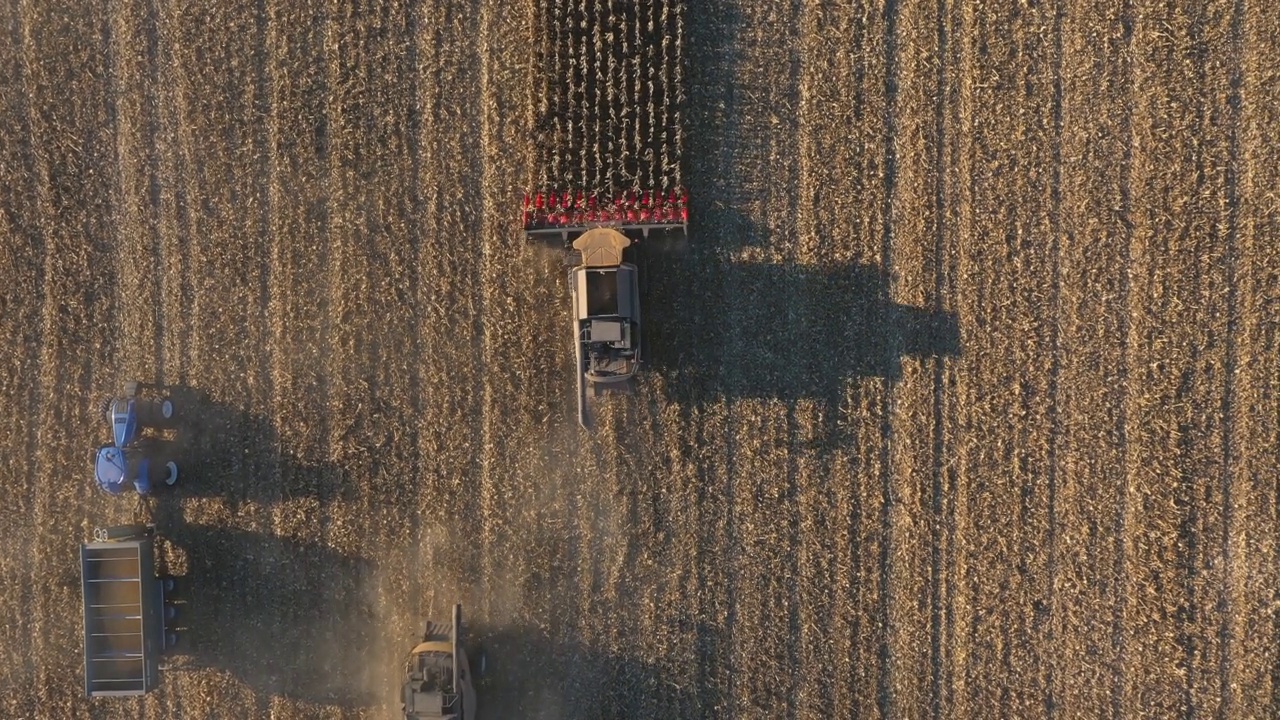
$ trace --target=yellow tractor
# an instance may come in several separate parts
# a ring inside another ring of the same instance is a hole
[[[462,630],[461,605],[455,604],[450,625],[427,622],[421,639],[409,654],[403,691],[404,720],[473,720],[477,717],[475,683],[484,674],[486,661],[483,650],[473,652],[477,674],[473,674],[467,651],[461,637]]]

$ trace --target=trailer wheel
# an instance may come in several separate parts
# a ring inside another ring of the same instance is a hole
[[[93,533],[95,541],[102,542],[117,540],[131,540],[141,538],[147,536],[149,532],[148,526],[141,524],[112,526],[104,528],[96,528]]]
[[[160,401],[160,413],[162,420],[165,424],[171,424],[176,418],[176,406],[170,397],[163,397]]]
[[[167,474],[164,481],[167,486],[173,486],[178,481],[178,467],[175,461],[168,461],[166,465]]]

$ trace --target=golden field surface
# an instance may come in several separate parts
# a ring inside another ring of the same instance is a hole
[[[536,29],[547,0],[205,0],[7,0],[0,8],[0,297],[0,531],[0,718],[390,718],[397,714],[401,664],[425,618],[443,619],[455,600],[490,656],[481,718],[1259,718],[1280,716],[1280,62],[1280,5],[1264,0],[948,0],[814,3],[717,0],[684,8],[683,178],[691,203],[688,247],[643,255],[648,366],[635,397],[606,399],[592,434],[575,426],[568,292],[559,258],[522,240],[519,199],[536,181]],[[184,635],[160,689],[140,700],[83,699],[78,548],[95,527],[134,518],[135,502],[95,488],[89,452],[109,436],[96,400],[129,379],[154,380],[199,392],[180,485],[153,501],[166,569],[182,576]]]

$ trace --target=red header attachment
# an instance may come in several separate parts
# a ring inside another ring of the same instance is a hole
[[[688,192],[681,189],[664,193],[649,191],[629,191],[609,197],[570,191],[559,191],[526,195],[523,204],[523,224],[526,232],[596,226],[635,227],[669,227],[684,226],[688,219]]]

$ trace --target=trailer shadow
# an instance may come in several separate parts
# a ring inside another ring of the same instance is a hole
[[[182,572],[178,574],[180,654],[194,667],[225,671],[251,688],[264,706],[268,697],[281,696],[316,704],[353,708],[386,701],[370,695],[370,657],[382,628],[377,627],[375,601],[367,590],[373,570],[371,561],[344,554],[326,546],[273,535],[215,526],[179,522],[166,521],[164,538],[181,562]]]
[[[478,717],[483,720],[497,720],[516,717],[537,720],[576,717],[668,717],[691,718],[711,716],[718,701],[707,694],[708,689],[696,687],[692,677],[678,667],[664,668],[656,663],[608,649],[591,647],[576,641],[555,639],[543,628],[531,626],[510,626],[473,633],[487,655],[487,672],[478,689]]]

